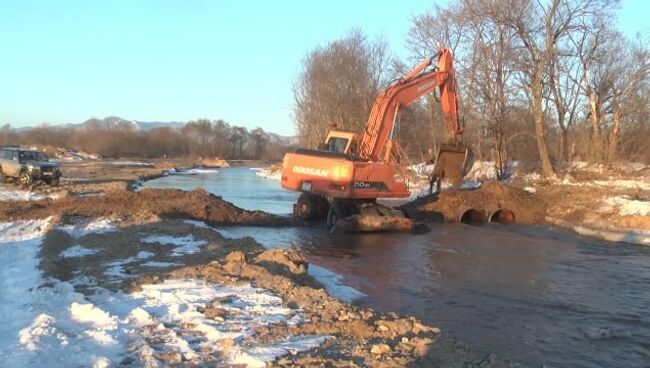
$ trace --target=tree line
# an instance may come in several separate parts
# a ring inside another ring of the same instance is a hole
[[[429,12],[413,17],[405,44],[409,54],[405,61],[389,56],[387,44],[381,38],[372,40],[356,29],[340,39],[310,51],[302,61],[302,68],[294,85],[294,122],[302,144],[313,146],[323,139],[330,126],[334,125],[341,129],[362,132],[375,96],[388,83],[408,71],[408,67],[446,47],[453,51],[460,99],[460,110],[466,125],[465,143],[471,146],[478,158],[494,160],[502,171],[508,160],[520,160],[537,164],[545,176],[551,176],[558,165],[575,160],[607,163],[619,160],[650,162],[650,147],[643,142],[650,136],[650,53],[643,35],[631,40],[615,27],[619,2],[614,0],[451,0],[445,6],[437,5]],[[445,140],[443,115],[434,94],[403,110],[397,119],[396,136],[412,160],[429,159],[439,143]]]
[[[133,124],[106,124],[115,121],[115,117],[103,119],[92,119],[78,126],[54,126],[42,125],[19,131],[7,124],[0,127],[0,145],[35,145],[78,150],[107,157],[138,157],[149,158],[172,157],[197,157],[210,158],[280,160],[290,144],[283,138],[258,128],[250,130],[244,127],[231,125],[222,120],[213,120],[201,119],[188,122],[179,127],[163,126],[146,131],[140,130]]]

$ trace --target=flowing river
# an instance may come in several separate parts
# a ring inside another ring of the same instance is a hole
[[[650,247],[610,243],[578,236],[568,231],[547,227],[490,224],[481,226],[430,223],[431,232],[421,235],[401,234],[329,235],[324,227],[298,228],[273,228],[229,227],[223,229],[227,236],[252,236],[266,247],[292,247],[302,250],[311,262],[342,275],[343,283],[366,294],[356,303],[382,311],[391,311],[414,316],[441,327],[443,332],[475,349],[494,353],[504,359],[532,366],[563,367],[633,367],[650,366]],[[259,177],[254,171],[246,168],[225,168],[218,173],[189,176],[173,175],[147,182],[144,187],[190,189],[201,187],[243,208],[288,215],[298,194],[281,189],[279,182]]]

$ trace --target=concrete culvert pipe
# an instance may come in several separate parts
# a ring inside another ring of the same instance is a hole
[[[506,209],[496,209],[489,217],[489,222],[491,222],[503,224],[507,224],[515,222],[515,215],[513,211]]]
[[[462,212],[459,219],[460,223],[472,224],[485,223],[486,219],[484,213],[476,209],[471,208]]]

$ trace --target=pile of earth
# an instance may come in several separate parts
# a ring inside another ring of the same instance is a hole
[[[483,184],[480,188],[473,190],[452,189],[418,198],[400,207],[410,218],[422,220],[458,222],[462,216],[470,210],[474,210],[486,220],[500,210],[506,210],[512,213],[516,222],[534,224],[539,224],[545,222],[546,202],[533,193],[498,182],[489,182]]]
[[[55,200],[48,199],[43,201],[21,202],[0,202],[0,221],[10,221],[46,218],[52,216],[79,216],[93,218],[108,218],[137,223],[146,222],[162,218],[178,218],[200,220],[210,224],[229,224],[278,226],[296,224],[294,219],[276,216],[262,211],[251,211],[242,209],[225,200],[202,189],[197,189],[190,191],[185,191],[174,189],[146,189],[138,192],[123,190],[106,191],[103,195],[79,197],[70,196]]]
[[[436,366],[455,367],[479,366],[484,367],[503,367],[511,365],[497,359],[492,355],[475,352],[447,337],[441,336],[438,328],[426,325],[412,317],[403,317],[393,313],[381,313],[342,302],[328,295],[317,281],[307,274],[308,263],[302,255],[292,250],[277,249],[265,251],[250,249],[246,251],[234,251],[221,260],[202,265],[190,266],[174,270],[164,275],[151,275],[140,278],[129,291],[138,290],[140,284],[162,283],[167,279],[200,279],[211,283],[225,285],[239,285],[245,282],[280,295],[286,304],[303,312],[304,322],[296,325],[281,324],[258,327],[249,339],[271,343],[288,335],[294,336],[311,335],[333,336],[317,348],[279,358],[270,366],[291,367],[318,366],[337,367],[428,367]],[[218,309],[213,310],[209,304],[202,313],[218,318],[225,312]]]

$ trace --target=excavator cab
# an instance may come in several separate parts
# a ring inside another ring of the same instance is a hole
[[[359,135],[351,132],[333,130],[329,132],[325,142],[322,146],[322,150],[346,154],[356,155],[358,150],[358,144],[360,139]]]

